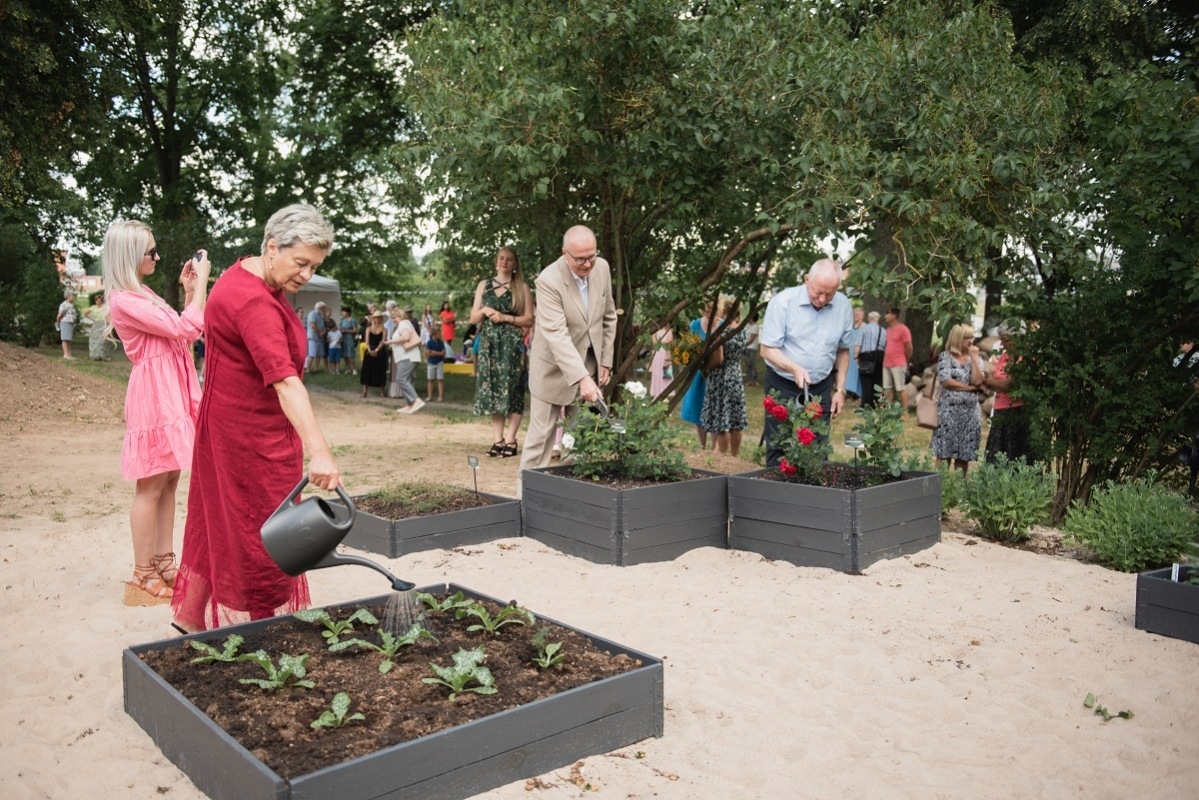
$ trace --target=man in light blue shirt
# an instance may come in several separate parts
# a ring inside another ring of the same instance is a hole
[[[806,386],[810,397],[820,401],[826,419],[839,416],[845,403],[845,383],[849,361],[849,348],[852,338],[852,307],[847,297],[839,291],[842,271],[834,260],[822,259],[812,265],[802,286],[787,289],[772,298],[767,307],[760,335],[762,357],[767,364],[765,390],[767,394],[774,393],[779,399],[802,398]],[[778,422],[766,414],[767,467],[776,467],[781,453],[770,444]]]

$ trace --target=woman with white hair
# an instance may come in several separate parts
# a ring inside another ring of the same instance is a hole
[[[188,632],[287,613],[308,607],[309,593],[306,578],[288,576],[275,563],[261,542],[260,527],[303,477],[305,450],[309,457],[307,476],[312,486],[329,491],[340,485],[340,472],[316,419],[301,377],[307,355],[306,330],[284,295],[296,292],[311,279],[333,246],[333,228],[314,207],[297,203],[277,211],[266,223],[260,255],[243,257],[216,280],[207,309],[205,386],[199,414],[182,555],[171,607],[177,625]]]
[[[138,221],[117,221],[108,229],[103,242],[102,263],[109,318],[133,366],[127,389],[124,413],[127,429],[122,449],[121,468],[124,478],[136,481],[134,501],[130,516],[134,555],[134,574],[124,587],[125,605],[152,605],[170,602],[176,575],[173,535],[176,490],[181,470],[191,466],[200,390],[189,347],[203,332],[209,262],[204,251],[184,265],[180,278],[185,290],[185,309],[180,315],[142,282],[155,271],[160,257],[150,227]]]
[[[74,327],[78,319],[78,313],[75,307],[74,302],[76,296],[74,291],[68,289],[64,294],[64,299],[58,309],[56,320],[56,327],[60,334],[60,338],[64,360],[73,360],[71,353],[71,344],[74,332]]]

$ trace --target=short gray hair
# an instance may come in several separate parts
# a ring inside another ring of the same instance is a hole
[[[315,207],[307,204],[298,203],[284,207],[273,214],[266,223],[262,243],[262,254],[266,254],[269,242],[273,239],[279,249],[283,249],[301,244],[318,248],[325,251],[332,250],[334,233],[333,227]]]
[[[877,323],[880,319],[880,313],[877,311],[872,311],[867,314],[867,318],[869,322]]]

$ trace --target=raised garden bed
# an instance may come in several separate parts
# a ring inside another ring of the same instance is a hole
[[[940,541],[941,481],[939,473],[917,473],[893,482],[854,490],[791,483],[763,478],[774,470],[762,469],[729,477],[729,548],[756,552],[768,558],[782,560],[801,566],[817,566],[855,573],[880,560],[916,552]]]
[[[483,492],[478,492],[484,503],[478,507],[405,518],[393,518],[377,515],[359,507],[355,524],[343,540],[342,544],[393,558],[419,551],[475,545],[501,538],[521,536],[521,504],[519,500]],[[353,497],[354,504],[361,505],[365,498]],[[340,505],[336,499],[330,498],[330,505]]]
[[[569,476],[569,467],[550,467],[522,472],[523,534],[562,551],[594,562],[622,566],[673,559],[685,552],[701,546],[727,547],[727,496],[725,474],[695,469],[691,479],[623,489]]]
[[[1199,573],[1195,567],[1180,567],[1180,582],[1171,581],[1171,568],[1138,573],[1136,587],[1135,628],[1183,640],[1199,644],[1199,585],[1185,583],[1188,577]]]
[[[379,672],[380,656],[361,647],[339,654],[326,652],[319,628],[287,616],[132,647],[123,652],[125,709],[164,753],[210,797],[246,800],[295,798],[351,800],[464,798],[518,780],[539,775],[590,755],[608,752],[663,732],[662,661],[539,616],[535,628],[551,625],[548,642],[563,641],[568,663],[561,676],[520,664],[526,657],[505,655],[489,633],[464,634],[450,629],[469,624],[433,616],[432,625],[442,644],[422,640],[396,657],[397,667],[385,674]],[[312,689],[288,687],[267,695],[261,689],[237,683],[236,677],[264,673],[248,662],[193,665],[189,641],[203,641],[219,649],[234,633],[245,638],[241,653],[264,648],[274,659],[283,649],[291,654],[310,653],[307,678],[317,683]],[[495,670],[496,695],[462,694],[452,703],[444,686],[422,683],[413,673],[432,677],[428,663],[449,664],[451,652],[476,640],[488,648],[488,665]],[[330,730],[312,731],[308,724],[339,690],[352,694],[351,712],[363,712],[367,718]],[[454,585],[440,585],[423,590],[442,596],[458,591],[498,607],[500,602]],[[426,734],[439,707],[461,717],[461,722]],[[385,595],[329,610],[336,619],[348,617],[352,607],[385,605]],[[376,680],[380,689],[352,688],[355,682],[335,671],[350,668],[356,661],[361,681]],[[541,676],[562,686],[539,699],[530,687]],[[292,750],[312,748],[311,770],[296,765]],[[283,700],[271,707],[255,705],[265,697]],[[189,699],[173,683],[181,683],[204,707]],[[513,638],[514,625],[503,628],[499,639]],[[224,672],[228,687],[214,683]],[[212,716],[222,719],[231,731],[218,726]],[[529,649],[527,630],[518,636]],[[311,647],[300,645],[306,635],[312,639]]]

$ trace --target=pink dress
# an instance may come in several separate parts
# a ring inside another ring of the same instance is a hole
[[[674,340],[673,331],[669,328],[656,331],[652,338],[656,348],[650,365],[651,380],[650,397],[655,398],[665,390],[669,383],[664,376],[666,367],[669,362],[671,354],[669,346]]]
[[[200,389],[189,347],[203,332],[204,314],[189,304],[182,314],[177,313],[150,289],[144,286],[138,291],[109,291],[107,301],[111,321],[133,366],[128,385],[124,410],[127,430],[121,454],[121,472],[126,479],[135,480],[191,467],[196,421],[200,403]]]

